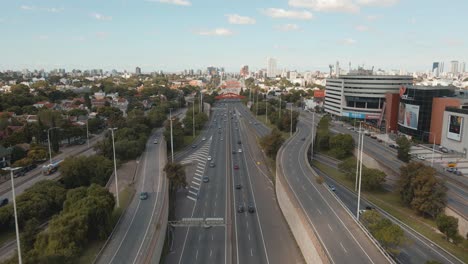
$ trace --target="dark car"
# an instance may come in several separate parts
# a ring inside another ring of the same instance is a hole
[[[239,205],[237,209],[238,214],[239,213],[243,213],[245,210],[243,205]]]
[[[305,141],[305,137],[300,140]]]
[[[196,148],[197,146],[198,145],[194,144],[193,143],[192,148]]]
[[[236,184],[235,188],[237,189],[241,189],[242,187],[242,185],[240,184]]]
[[[234,150],[233,149],[232,154],[236,154],[236,151]]]
[[[253,205],[249,205],[248,208],[248,212],[250,213],[254,213],[255,211],[255,207]]]
[[[336,191],[336,189],[334,185],[329,185],[329,187],[332,191]]]
[[[0,200],[0,207],[6,206],[9,202],[8,198],[4,198]]]
[[[214,162],[210,162],[210,167],[213,168],[215,167],[215,163]]]
[[[240,140],[236,143],[241,144],[241,141]]]
[[[140,200],[146,200],[148,197],[148,193],[146,192],[141,192],[140,195]]]
[[[209,177],[208,176],[204,176],[203,178],[203,182],[206,183],[210,182],[209,181]]]
[[[238,165],[234,165],[234,169],[237,170],[239,169],[239,166]]]

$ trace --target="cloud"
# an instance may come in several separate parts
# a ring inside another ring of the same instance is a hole
[[[196,34],[204,36],[229,36],[233,34],[233,32],[227,29],[223,28],[218,28],[211,30],[207,30],[197,31]]]
[[[344,45],[353,45],[357,43],[357,41],[351,38],[346,38],[340,41],[340,43]]]
[[[352,0],[289,0],[288,4],[292,7],[301,8],[306,8],[311,9],[315,11],[334,12],[354,13],[359,11],[359,6],[355,4]],[[370,1],[372,0],[367,0]]]
[[[58,13],[62,12],[64,9],[64,8],[46,7],[40,7],[24,5],[22,5],[21,4],[20,9],[25,10],[33,11],[34,10],[43,11],[45,12]]]
[[[262,10],[262,13],[273,18],[287,18],[291,19],[308,20],[313,18],[313,14],[308,11],[299,11],[287,10],[276,8],[267,8],[269,9]]]
[[[369,27],[364,25],[357,25],[356,27],[355,25],[355,30],[362,32],[368,31],[369,29]]]
[[[280,31],[295,31],[299,30],[299,26],[296,24],[283,24],[285,25],[276,26],[275,28]]]
[[[112,17],[110,16],[106,16],[99,13],[92,13],[91,16],[96,19],[99,20],[104,21],[108,21],[112,20]]]
[[[98,37],[100,39],[104,39],[108,37],[110,34],[107,32],[97,32],[95,33],[96,37]]]
[[[366,16],[366,19],[369,21],[374,21],[380,18],[380,16],[376,15],[370,15]]]
[[[190,6],[192,5],[190,1],[186,0],[145,0],[148,2],[157,2],[161,3],[177,5],[182,6]]]
[[[227,14],[226,17],[228,17],[228,20],[230,24],[255,24],[256,22],[256,20],[252,18],[245,16],[241,16],[237,14]]]
[[[357,3],[364,6],[391,6],[396,4],[400,1],[398,0],[357,0]]]

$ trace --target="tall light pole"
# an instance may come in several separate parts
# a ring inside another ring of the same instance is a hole
[[[265,122],[268,123],[268,102],[269,101],[265,102],[266,111],[265,118]]]
[[[171,114],[172,108],[168,109],[170,110],[170,130],[171,146],[171,159],[172,163],[174,162],[174,158],[173,143],[173,135],[172,120],[172,116]]]
[[[360,124],[358,134],[358,149],[356,157],[356,167],[355,184],[355,191],[357,191],[358,180],[359,170],[360,153],[361,135],[361,122]]]
[[[118,180],[117,173],[116,162],[115,145],[114,134],[114,130],[117,130],[117,128],[109,128],[110,132],[111,131],[113,147],[113,151],[114,165],[114,171],[116,187],[116,192],[117,208],[119,208],[120,207],[119,196]]]
[[[357,220],[359,221],[360,200],[361,192],[362,173],[362,165],[363,153],[364,137],[364,133],[361,133],[361,138],[362,136],[360,148],[361,146],[360,155],[360,159],[359,176],[358,193],[357,211]]]
[[[256,108],[256,119],[258,116],[258,91],[256,91],[256,104],[255,102]]]
[[[16,234],[17,243],[18,255],[18,263],[21,264],[22,264],[22,259],[20,243],[19,229],[18,224],[18,220],[16,204],[15,192],[14,183],[14,179],[13,172],[16,170],[21,169],[21,167],[16,167],[14,168],[8,167],[4,168],[3,169],[3,170],[10,171],[11,182],[12,188],[12,195],[14,211],[15,224]]]
[[[57,128],[59,127],[52,127],[48,129],[47,130],[48,141],[49,157],[49,164],[52,164],[51,146],[50,137],[50,130]]]
[[[311,131],[311,164],[313,160],[313,156],[314,140],[314,135],[315,119],[315,112],[313,112],[313,117]]]
[[[88,149],[89,147],[89,142],[90,144],[89,139],[89,126],[88,121],[89,123],[89,117],[86,122],[86,129],[87,143]]]
[[[292,117],[293,115],[292,116],[293,111],[292,106],[293,108],[293,104],[291,102],[291,106],[290,110],[291,114],[290,118],[291,120],[290,125],[291,123],[290,128],[290,136],[292,136],[293,119]]]
[[[193,139],[195,136],[195,99],[193,102],[193,121],[192,119],[193,123]]]
[[[281,118],[281,110],[282,104],[281,100],[282,98],[280,93],[280,97],[279,110],[279,118]]]

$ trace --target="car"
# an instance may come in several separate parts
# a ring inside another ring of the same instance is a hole
[[[362,210],[359,210],[359,213],[360,215],[366,212],[368,210],[364,209],[360,209]]]
[[[146,200],[148,197],[148,193],[146,192],[141,192],[140,195],[140,200]]]
[[[384,141],[383,140],[379,138],[376,140],[380,143]]]
[[[421,160],[425,160],[425,157],[420,155],[417,155],[417,159]]]
[[[221,130],[218,130],[218,134],[221,134]]]
[[[203,136],[202,141],[205,141],[206,139],[206,137],[204,137]]]
[[[238,165],[234,165],[234,169],[237,170],[239,169],[239,166]]]
[[[463,173],[460,171],[456,170],[454,173],[458,176],[463,176]]]
[[[365,209],[368,210],[374,210],[374,208],[370,206],[366,206]]]
[[[6,206],[9,202],[8,198],[4,198],[2,199],[1,199],[0,203],[0,207]]]
[[[395,144],[390,144],[389,147],[391,148],[398,149],[398,146]]]
[[[374,135],[369,136],[373,139],[377,139],[377,137],[378,136]]]
[[[445,170],[449,172],[454,172],[456,169],[453,167],[449,167]]]
[[[241,144],[241,143],[240,139],[238,142],[237,140],[237,144]]]
[[[220,138],[221,141],[223,141],[223,138]]]
[[[305,141],[305,137],[304,137],[300,140]]]
[[[206,183],[210,182],[209,181],[209,177],[208,176],[204,176],[203,178],[203,182]]]
[[[335,186],[333,185],[329,185],[329,188],[333,191],[335,192],[336,190]]]
[[[232,154],[236,154],[236,151],[234,150],[232,150]]]
[[[248,208],[248,212],[250,213],[254,213],[255,211],[255,207],[253,205],[249,205]]]
[[[198,145],[194,144],[193,143],[192,148],[197,148],[197,146]]]
[[[235,187],[237,189],[241,189],[242,187],[242,185],[240,184],[236,184]]]
[[[209,166],[212,168],[216,167],[215,166],[215,164],[212,160],[212,163],[211,161]]]
[[[238,152],[241,153],[242,153],[242,149],[238,149]]]
[[[439,150],[444,153],[448,153],[450,151],[445,147],[440,147]]]
[[[209,155],[207,158],[208,161],[211,161],[212,159],[211,155],[210,157]]]
[[[153,142],[153,144],[158,144],[158,139],[155,139]]]
[[[238,214],[239,213],[243,213],[245,210],[243,205],[239,205],[237,209]]]

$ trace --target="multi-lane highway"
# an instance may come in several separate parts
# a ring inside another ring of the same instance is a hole
[[[152,134],[147,142],[145,151],[141,157],[137,168],[135,185],[136,193],[125,212],[108,242],[107,246],[100,255],[97,263],[120,263],[124,264],[133,263],[155,263],[159,261],[155,255],[152,240],[154,235],[158,235],[154,228],[154,224],[161,214],[164,199],[162,186],[166,186],[166,178],[163,170],[167,160],[166,151],[166,142],[162,135],[162,129],[160,129]],[[149,197],[145,200],[140,200],[140,192],[147,192]],[[154,139],[158,138],[160,144],[153,144]]]
[[[246,127],[247,121],[238,115],[240,104],[233,102],[218,103],[214,108],[209,125],[202,135],[206,139],[200,141],[196,148],[179,157],[183,164],[187,165],[186,169],[189,186],[188,190],[181,191],[177,197],[176,218],[223,218],[226,226],[200,227],[178,227],[173,229],[174,236],[170,253],[166,257],[166,263],[303,263],[302,258],[274,199],[274,192],[266,170],[258,159],[253,158],[254,151],[258,149],[255,138]],[[203,182],[204,176],[208,177],[209,182]],[[239,212],[239,206],[243,206],[243,212]],[[249,213],[249,206],[253,206],[253,211]],[[214,161],[214,167],[209,165]]]
[[[377,209],[384,216],[400,226],[404,230],[406,238],[408,238],[409,242],[401,247],[401,253],[396,257],[399,263],[423,263],[430,260],[436,260],[442,263],[461,263],[461,261],[452,255],[436,246],[429,240],[414,231],[393,217],[389,214],[364,200],[360,204],[362,210],[367,206],[371,206]],[[325,176],[327,185],[333,185],[336,189],[334,193],[346,206],[351,212],[355,212],[357,207],[357,198],[355,193],[335,181],[325,173],[315,168],[319,173],[320,175]],[[300,116],[305,128],[311,131],[312,120],[308,113]],[[334,162],[326,158],[317,155],[316,159],[330,166],[337,166]],[[315,121],[318,125],[319,118],[317,115]],[[365,142],[372,140],[370,139],[365,139]],[[310,138],[306,139],[310,142]],[[302,118],[302,117],[307,116],[307,118]]]

